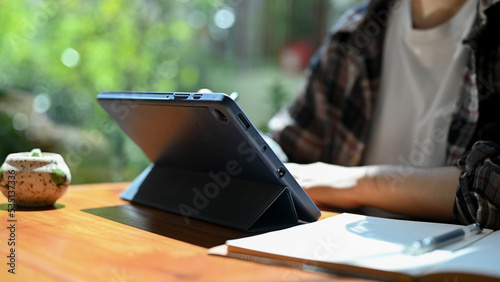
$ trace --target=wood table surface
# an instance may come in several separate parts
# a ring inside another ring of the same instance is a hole
[[[119,199],[119,194],[127,187],[128,183],[105,183],[101,184],[78,185],[70,186],[66,194],[51,209],[18,209],[10,218],[6,198],[0,201],[0,235],[0,281],[313,281],[336,280],[354,281],[356,279],[263,264],[209,255],[207,253],[208,248],[222,244],[228,239],[245,237],[252,234],[242,232],[197,220],[191,220],[190,224],[186,224],[182,216],[130,203]],[[9,265],[12,246],[7,245],[14,241],[15,265]],[[323,212],[323,217],[335,216],[335,213]],[[15,266],[15,274],[7,272]],[[15,229],[8,229],[14,223]]]

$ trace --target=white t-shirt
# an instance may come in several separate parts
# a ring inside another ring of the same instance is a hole
[[[467,59],[471,51],[461,43],[470,29],[476,14],[477,0],[468,0],[450,20],[436,27],[428,29],[412,29],[411,0],[402,0],[400,10],[390,18],[386,33],[383,53],[380,92],[380,97],[375,109],[372,131],[367,146],[364,164],[389,164],[422,167],[445,165],[446,155],[447,137],[451,121],[451,116],[457,101]]]

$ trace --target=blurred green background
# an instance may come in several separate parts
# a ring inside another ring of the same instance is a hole
[[[238,103],[260,130],[265,131],[267,122],[274,113],[292,100],[303,78],[303,71],[309,58],[344,11],[361,1],[351,0],[247,0],[103,0],[99,1],[41,0],[2,0],[0,4],[0,40],[0,160],[4,160],[9,153],[27,151],[34,147],[61,154],[71,169],[74,183],[130,181],[149,164],[142,153],[118,128],[96,102],[97,93],[106,90],[132,90],[194,92],[201,88],[209,88],[216,92],[239,92]]]

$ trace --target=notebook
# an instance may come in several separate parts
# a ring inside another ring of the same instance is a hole
[[[389,219],[346,213],[315,222],[259,235],[227,241],[225,245],[210,249],[208,253],[270,264],[286,266],[308,270],[382,280],[413,281],[479,281],[500,279],[500,233],[487,230],[470,238],[418,256],[404,254],[404,249],[412,242],[431,235],[438,235],[456,229],[459,225]]]
[[[186,223],[195,218],[246,231],[274,230],[295,225],[302,221],[311,222],[319,219],[320,211],[296,181],[234,100],[222,93],[164,93],[142,92],[103,92],[98,95],[98,102],[119,125],[124,132],[139,146],[151,162],[150,166],[134,180],[128,189],[121,194],[121,198],[132,202],[150,206],[183,215]]]

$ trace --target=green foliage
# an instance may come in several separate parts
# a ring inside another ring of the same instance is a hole
[[[309,39],[322,25],[320,13],[325,16],[324,6],[327,1],[291,0],[248,1],[234,0],[97,0],[82,1],[60,0],[0,0],[0,53],[3,57],[0,61],[0,161],[10,153],[28,151],[35,147],[61,154],[71,168],[73,184],[106,181],[130,181],[149,164],[143,154],[96,103],[97,92],[108,90],[173,91],[195,91],[206,86],[218,92],[238,91],[244,101],[254,108],[255,115],[263,117],[270,115],[261,103],[269,102],[274,112],[284,105],[288,81],[278,80],[267,89],[268,82],[262,82],[262,76],[253,76],[248,73],[260,73],[259,69],[242,69],[252,67],[258,68],[270,62],[276,63],[280,50],[293,39]],[[223,8],[233,11],[237,20],[231,29],[217,29],[214,16]],[[280,70],[273,65],[273,73],[265,77],[273,77]],[[39,131],[36,135],[28,129],[37,126]],[[34,106],[41,101],[45,103],[46,108]],[[37,136],[47,131],[53,136]],[[13,99],[17,95],[23,99]]]
[[[11,118],[4,114],[0,112],[0,162],[3,162],[4,158],[9,154],[14,152],[27,151],[29,147],[28,141],[21,137],[12,127],[12,122]],[[0,99],[2,99],[1,95]]]
[[[193,12],[201,9],[214,10],[213,1],[196,1],[191,4],[180,5],[176,2],[107,0],[103,1],[16,1],[3,1],[0,8],[0,17],[3,23],[0,35],[3,40],[0,50],[7,55],[0,63],[3,86],[15,86],[31,90],[50,91],[49,95],[86,95],[94,95],[96,91],[117,89],[140,90],[191,89],[199,84],[199,73],[204,66],[199,64],[204,57],[203,40],[207,38],[206,30],[191,28],[185,19]],[[75,50],[77,64],[68,66],[63,63],[62,57],[66,50]],[[163,67],[170,62],[178,65],[173,69]]]
[[[220,0],[175,1],[136,1],[114,0],[92,1],[46,0],[39,1],[19,0],[0,1],[0,17],[2,24],[0,31],[0,52],[2,56],[0,63],[0,103],[5,93],[13,89],[22,89],[34,96],[44,94],[50,98],[50,107],[45,114],[58,125],[62,124],[104,137],[106,146],[102,147],[94,138],[82,138],[72,143],[64,139],[53,146],[69,163],[74,175],[74,183],[116,180],[130,180],[147,162],[142,154],[109,119],[108,115],[94,102],[98,92],[105,90],[175,91],[195,91],[206,83],[203,75],[213,62],[207,54],[210,40],[208,20],[221,5]],[[12,152],[29,151],[34,146],[38,146],[36,140],[29,140],[22,131],[12,129],[12,117],[0,111],[1,158]],[[192,20],[203,23],[196,26],[189,24]]]
[[[269,89],[269,101],[272,108],[273,112],[274,113],[278,112],[285,104],[289,102],[287,93],[283,85],[279,80],[275,80]]]

